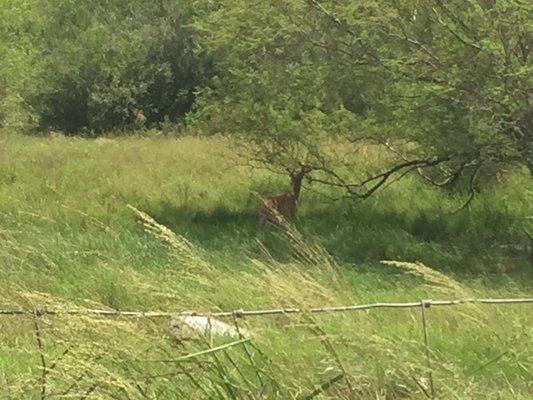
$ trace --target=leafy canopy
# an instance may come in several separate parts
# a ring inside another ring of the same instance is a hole
[[[311,179],[345,188],[350,195],[365,197],[393,177],[415,170],[433,183],[443,185],[454,182],[460,175],[468,175],[472,188],[481,171],[493,172],[514,164],[526,165],[532,170],[532,124],[533,104],[531,95],[532,71],[530,59],[532,6],[528,2],[484,0],[421,1],[347,0],[336,1],[300,0],[235,1],[221,0],[198,3],[209,10],[196,21],[203,48],[212,54],[220,74],[200,93],[196,117],[207,131],[226,131],[252,143],[257,163],[273,168],[294,168],[302,164],[314,168]],[[353,168],[345,167],[355,161],[353,144],[362,139],[376,143],[390,154],[390,169],[354,176]]]

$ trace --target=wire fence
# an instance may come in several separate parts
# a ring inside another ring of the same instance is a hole
[[[425,300],[406,302],[381,302],[366,304],[312,308],[280,308],[249,310],[237,309],[229,311],[211,312],[210,313],[185,311],[177,312],[149,311],[122,311],[110,309],[51,309],[44,307],[39,307],[31,309],[0,309],[0,316],[8,317],[27,316],[38,317],[47,316],[77,316],[147,318],[168,318],[194,316],[212,318],[219,318],[232,317],[240,340],[198,352],[186,355],[170,361],[174,363],[195,358],[203,355],[215,353],[237,345],[243,345],[247,352],[245,344],[252,339],[243,336],[237,323],[238,318],[307,313],[311,314],[328,313],[337,313],[361,311],[375,309],[409,309],[418,308],[421,312],[421,325],[424,349],[427,366],[427,377],[429,384],[429,391],[419,385],[424,392],[427,398],[436,399],[437,391],[434,380],[430,346],[428,335],[428,323],[426,315],[426,310],[431,307],[447,307],[468,304],[504,305],[533,304],[533,298],[468,298],[466,299],[444,300]],[[36,336],[41,358],[42,370],[41,399],[45,399],[47,367],[44,356],[44,347],[39,326],[35,321]],[[326,389],[321,387],[305,398],[312,398]],[[336,377],[325,386],[332,384],[346,375],[346,370],[342,374]]]
[[[424,300],[408,302],[381,302],[366,304],[312,308],[280,308],[251,310],[237,309],[229,311],[211,312],[178,311],[174,312],[156,311],[124,311],[109,309],[51,309],[44,307],[39,307],[31,309],[0,309],[0,316],[34,315],[38,316],[53,315],[89,315],[107,317],[163,318],[182,316],[202,316],[215,318],[234,317],[242,318],[248,317],[305,313],[331,313],[359,311],[379,308],[388,309],[453,306],[476,303],[481,304],[503,305],[518,304],[533,304],[533,298],[469,298],[467,299],[443,300]]]

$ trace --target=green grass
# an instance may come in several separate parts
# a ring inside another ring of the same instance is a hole
[[[311,191],[304,190],[296,226],[303,239],[294,241],[277,232],[257,230],[257,199],[249,192],[276,193],[287,187],[283,177],[231,165],[235,155],[226,139],[172,139],[136,137],[92,140],[6,136],[0,138],[0,308],[47,306],[56,308],[85,307],[149,310],[193,310],[206,311],[294,306],[307,307],[383,301],[401,301],[472,296],[532,296],[531,270],[523,230],[532,214],[533,190],[528,175],[517,172],[499,178],[499,182],[478,195],[469,210],[453,213],[466,195],[439,191],[411,177],[366,201],[329,203]],[[247,350],[242,345],[186,363],[163,363],[156,360],[173,358],[219,344],[196,341],[178,343],[166,320],[133,320],[80,317],[42,317],[37,321],[44,348],[39,352],[33,318],[0,316],[0,398],[42,398],[41,352],[47,365],[45,397],[102,398],[299,398],[346,370],[344,377],[315,398],[423,399],[428,386],[419,310],[407,310],[381,310],[344,314],[248,318],[240,322],[256,334]],[[439,399],[530,399],[533,395],[532,306],[468,306],[428,310],[432,366]],[[144,231],[127,204],[132,204],[175,232],[169,243]],[[422,269],[418,278],[404,269],[380,264],[380,260],[418,261],[442,273],[443,286],[432,281],[433,272]],[[186,238],[194,244],[191,249],[181,247]]]

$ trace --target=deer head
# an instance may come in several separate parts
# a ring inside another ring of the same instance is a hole
[[[135,107],[132,109],[132,113],[133,121],[134,123],[139,126],[143,126],[146,122],[146,118],[142,109]]]
[[[288,170],[289,174],[291,178],[292,192],[296,199],[298,199],[300,194],[302,182],[306,175],[312,171],[311,167],[305,165],[301,165],[299,169],[295,170]]]

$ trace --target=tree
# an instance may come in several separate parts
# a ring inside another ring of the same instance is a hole
[[[485,173],[498,171],[513,165],[525,165],[532,171],[532,114],[530,46],[531,40],[531,6],[528,2],[483,0],[423,1],[331,1],[305,0],[230,1],[209,2],[212,8],[195,23],[202,46],[213,55],[219,72],[209,87],[200,92],[196,118],[205,130],[228,132],[250,143],[254,152],[254,161],[269,168],[294,170],[303,165],[313,168],[310,180],[341,188],[350,196],[367,197],[385,184],[415,170],[435,185],[446,186],[465,176],[472,191],[477,179]],[[377,144],[390,155],[381,170],[354,172],[356,144],[363,140]]]
[[[32,114],[21,95],[22,89],[34,87],[34,81],[38,67],[37,51],[33,38],[37,36],[41,22],[38,4],[31,0],[0,0],[0,59],[0,128],[8,128],[12,130],[18,130],[25,129],[32,121]]]

